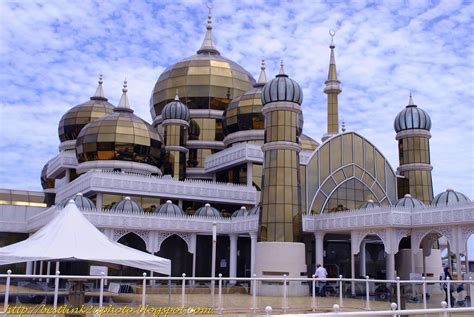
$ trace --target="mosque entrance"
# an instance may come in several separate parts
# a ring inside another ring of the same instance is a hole
[[[170,259],[172,264],[171,267],[171,275],[174,277],[180,277],[184,272],[188,278],[189,277],[192,276],[192,254],[188,251],[188,247],[185,241],[180,237],[174,234],[165,239],[161,244],[160,251],[156,253],[156,255],[165,258]]]
[[[144,240],[134,232],[130,232],[120,238],[117,242],[129,247],[143,252],[147,252],[146,248],[146,244]],[[143,273],[143,269],[134,268],[132,267],[120,266],[118,274],[124,276],[141,276]]]

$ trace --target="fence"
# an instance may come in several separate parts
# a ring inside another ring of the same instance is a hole
[[[206,277],[169,277],[137,276],[66,276],[57,271],[55,275],[34,275],[12,274],[9,270],[6,274],[0,274],[0,300],[3,300],[3,313],[11,313],[10,308],[36,298],[34,303],[49,307],[55,312],[61,304],[80,305],[82,301],[72,298],[76,296],[89,298],[88,304],[102,315],[107,307],[136,307],[143,315],[149,313],[145,308],[161,307],[190,308],[208,307],[213,314],[223,314],[233,312],[271,314],[276,312],[284,314],[290,312],[316,312],[306,316],[349,316],[433,314],[461,313],[466,312],[474,313],[474,305],[471,301],[471,295],[474,295],[474,283],[473,279],[440,281],[423,279],[419,280],[387,280],[336,278],[327,279],[276,277],[231,278],[219,276],[214,278]],[[261,295],[262,285],[273,290],[273,296]],[[73,285],[87,285],[87,289],[71,291]],[[130,289],[133,293],[122,293],[123,285]],[[300,296],[291,296],[299,286]],[[302,295],[301,289],[307,293]]]

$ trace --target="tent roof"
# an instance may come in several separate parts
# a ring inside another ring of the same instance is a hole
[[[42,228],[25,240],[5,247],[0,248],[0,265],[30,261],[77,260],[104,262],[134,267],[167,275],[171,274],[171,260],[155,256],[123,245],[110,240],[93,225],[87,219],[71,199],[64,209],[60,210],[57,216]]]

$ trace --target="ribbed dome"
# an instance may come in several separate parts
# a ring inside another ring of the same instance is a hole
[[[102,79],[99,79],[99,86],[94,96],[88,101],[73,107],[64,114],[59,122],[58,131],[59,138],[61,142],[72,140],[75,140],[78,136],[82,128],[90,122],[107,114],[113,112],[114,106],[108,102],[108,99],[103,96]]]
[[[420,208],[424,208],[425,206],[425,204],[421,201],[417,199],[412,197],[410,194],[406,194],[405,196],[397,201],[394,206],[397,207],[401,207]]]
[[[451,189],[447,189],[446,191],[439,194],[435,196],[432,202],[432,205],[439,206],[451,205],[459,203],[467,202],[471,201],[467,196],[459,192],[457,192]]]
[[[45,164],[42,170],[40,180],[41,180],[41,184],[43,189],[49,189],[54,188],[54,186],[55,180],[52,178],[48,178],[47,175],[47,170],[49,162]]]
[[[248,214],[251,215],[258,215],[260,212],[260,205],[259,207],[258,205],[253,207],[249,210]]]
[[[431,120],[428,114],[422,109],[417,107],[413,102],[412,96],[410,95],[409,103],[404,110],[401,111],[396,117],[394,123],[394,128],[397,133],[404,130],[413,129],[418,129],[431,130]]]
[[[129,108],[126,94],[127,90],[125,83],[120,106],[115,109],[113,113],[101,117],[87,124],[81,131],[76,142],[76,154],[79,164],[86,161],[105,160],[117,160],[130,161],[149,164],[160,167],[162,163],[162,141],[161,137],[155,129],[145,121],[133,114],[133,110]]]
[[[194,215],[204,217],[221,217],[221,215],[219,211],[215,208],[213,206],[212,208],[210,204],[206,203],[205,206],[202,207],[197,210]]]
[[[175,99],[169,103],[165,105],[161,114],[162,114],[162,119],[165,120],[172,119],[183,120],[189,122],[190,120],[190,112],[187,106],[181,102],[180,101],[178,95],[176,95]]]
[[[86,197],[81,193],[77,193],[76,195],[70,198],[64,200],[58,205],[64,208],[68,203],[70,200],[74,200],[74,201],[76,205],[79,209],[95,209],[96,207],[92,200]]]
[[[224,130],[226,134],[234,133],[235,132],[256,129],[264,129],[264,117],[262,111],[262,105],[261,94],[263,86],[258,86],[249,90],[242,95],[233,99],[224,112],[223,119]]]
[[[176,216],[183,216],[184,214],[183,210],[177,205],[173,204],[172,201],[169,200],[165,202],[167,203],[161,205],[155,209],[155,212],[161,215]]]
[[[275,102],[293,102],[301,105],[303,100],[303,92],[301,88],[298,83],[294,80],[289,78],[284,72],[283,65],[282,66],[280,72],[276,77],[265,85],[262,92],[262,104],[264,105],[268,103]]]
[[[247,211],[246,207],[242,206],[241,208],[233,212],[232,217],[244,217],[248,215],[248,211]]]
[[[116,203],[111,209],[112,210],[118,212],[144,212],[143,208],[136,202],[134,201],[129,197],[125,197],[124,199]]]
[[[372,200],[368,200],[368,201],[362,204],[359,208],[360,209],[367,209],[376,208],[380,207],[380,205]]]

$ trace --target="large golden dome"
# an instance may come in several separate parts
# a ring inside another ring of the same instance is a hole
[[[61,142],[72,140],[75,140],[79,134],[82,128],[90,122],[109,113],[113,113],[114,106],[108,102],[108,99],[104,97],[102,85],[102,76],[99,80],[99,85],[94,96],[89,99],[91,100],[73,107],[64,114],[61,119],[58,128],[58,134]]]
[[[207,31],[203,44],[196,54],[181,61],[166,69],[161,75],[156,83],[151,96],[150,105],[150,109],[153,120],[160,114],[165,105],[173,100],[176,94],[176,89],[178,89],[181,100],[190,109],[211,109],[224,110],[226,106],[230,103],[232,99],[251,89],[255,81],[251,74],[236,63],[220,55],[219,51],[215,48],[212,39],[210,15],[209,17]]]
[[[122,98],[119,105],[112,113],[92,121],[81,130],[76,142],[76,153],[79,163],[98,160],[117,160],[130,161],[150,164],[154,166],[160,167],[162,162],[162,140],[159,134],[150,124],[133,114],[133,110],[129,109],[126,93],[126,83],[124,86]]]

